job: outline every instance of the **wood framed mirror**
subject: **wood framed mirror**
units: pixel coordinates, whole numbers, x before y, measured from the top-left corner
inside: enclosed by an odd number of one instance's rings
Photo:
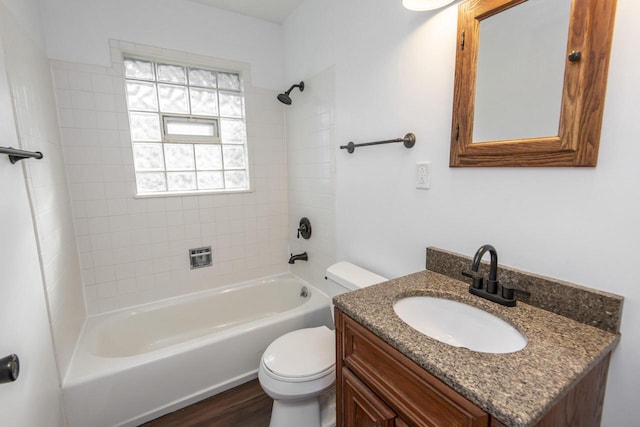
[[[467,0],[458,7],[458,30],[450,158],[450,167],[595,166],[597,161],[616,0]]]

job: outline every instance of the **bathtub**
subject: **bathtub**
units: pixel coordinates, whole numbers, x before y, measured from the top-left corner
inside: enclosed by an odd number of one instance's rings
[[[330,301],[326,295],[290,273],[190,295],[98,316],[88,317],[80,337],[68,372],[62,386],[65,413],[69,427],[135,426],[256,378],[261,354],[275,338],[295,329],[331,324]]]

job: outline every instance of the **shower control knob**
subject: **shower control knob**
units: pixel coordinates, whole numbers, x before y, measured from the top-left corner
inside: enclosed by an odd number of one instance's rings
[[[0,359],[0,383],[6,383],[15,381],[19,377],[20,365],[18,356],[15,353]]]
[[[301,236],[305,239],[309,239],[311,236],[312,230],[310,222],[308,218],[304,217],[300,220],[299,225],[299,227],[297,231],[297,236],[298,240]]]

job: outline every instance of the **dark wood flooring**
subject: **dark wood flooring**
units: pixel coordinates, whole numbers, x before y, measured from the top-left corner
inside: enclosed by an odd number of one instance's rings
[[[204,400],[144,424],[145,427],[268,427],[271,415],[272,399],[264,393],[257,379]]]

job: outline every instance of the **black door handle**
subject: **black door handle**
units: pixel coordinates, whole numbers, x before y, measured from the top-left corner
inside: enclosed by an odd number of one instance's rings
[[[18,378],[20,369],[20,364],[18,356],[16,354],[12,354],[0,359],[0,383],[6,383],[15,381]]]

